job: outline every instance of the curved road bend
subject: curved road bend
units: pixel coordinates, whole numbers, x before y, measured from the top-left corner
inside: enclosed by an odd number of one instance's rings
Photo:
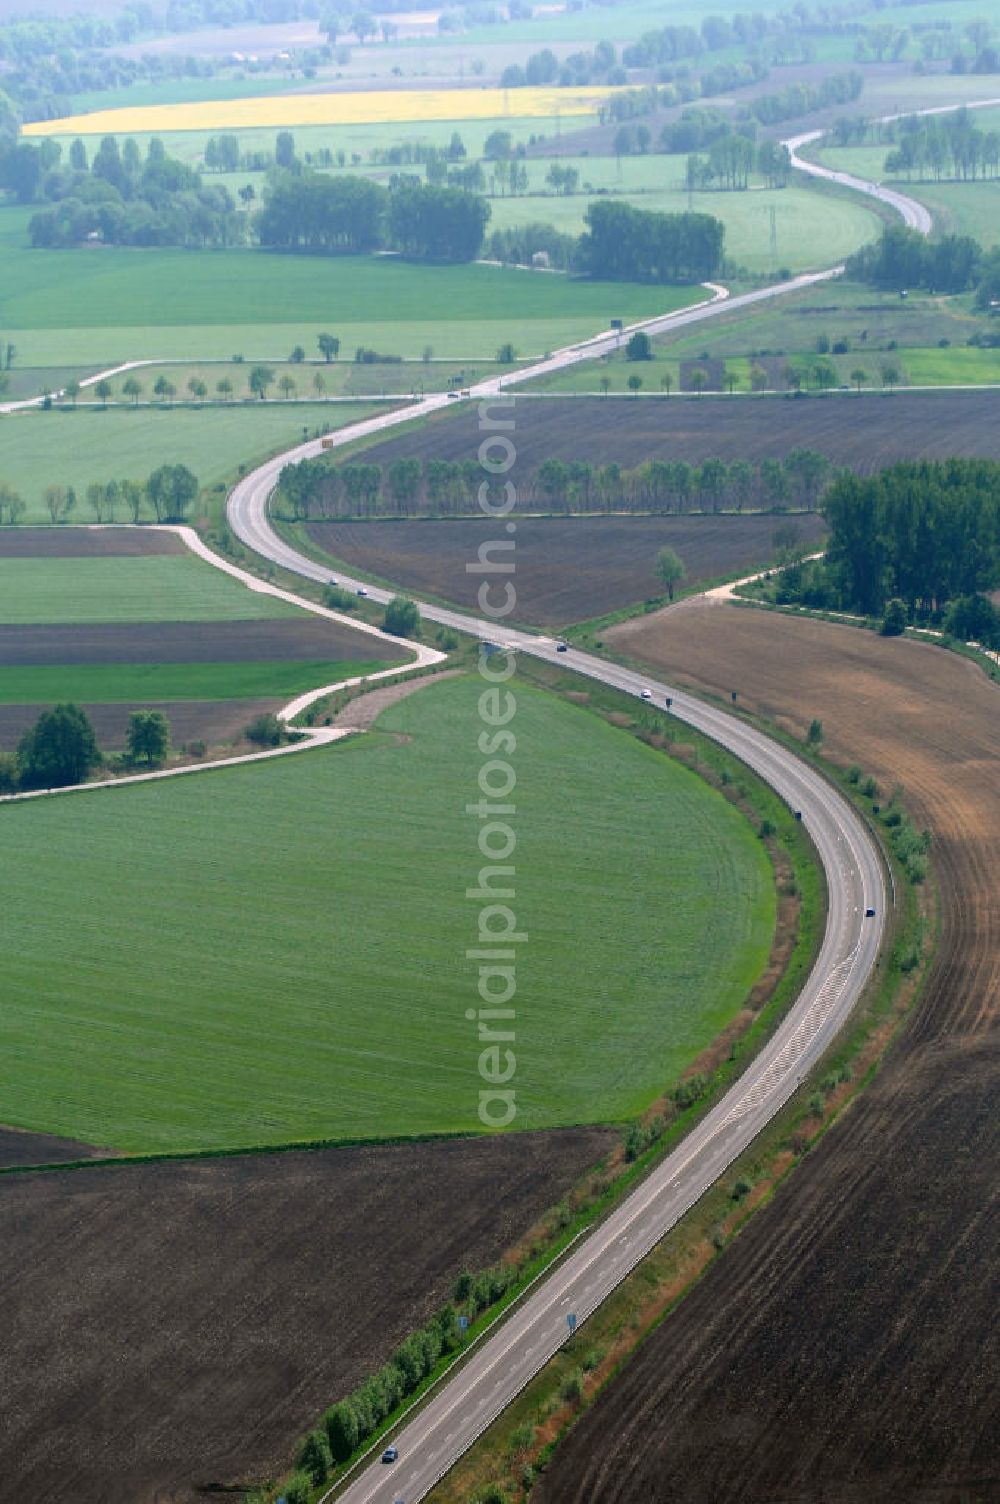
[[[570,1313],[582,1323],[732,1163],[791,1096],[845,1021],[875,966],[883,933],[886,896],[879,851],[859,814],[813,768],[779,744],[729,715],[667,685],[574,649],[557,657],[554,640],[521,632],[501,632],[506,644],[633,694],[648,688],[660,704],[670,694],[673,714],[708,735],[752,768],[802,817],[823,863],[829,895],[827,926],[819,956],[799,998],[774,1036],[722,1099],[658,1168],[546,1279],[395,1437],[400,1459],[394,1465],[367,1464],[339,1497],[349,1504],[417,1504],[564,1343]],[[229,525],[244,544],[282,568],[322,583],[330,571],[281,540],[268,519],[268,503],[284,464],[323,452],[317,440],[280,455],[243,479],[229,497]],[[654,333],[696,322],[835,277],[838,267],[726,300],[720,288],[708,303],[636,326]],[[481,400],[540,374],[556,371],[614,349],[621,338],[611,333],[569,348],[525,370],[478,384],[470,395]],[[840,181],[890,205],[912,226],[928,234],[932,224],[925,208],[906,196],[803,161],[796,153],[814,134],[787,142],[799,170]],[[442,392],[396,412],[380,415],[333,435],[332,448],[447,408],[451,399]],[[497,627],[445,607],[421,605],[424,618],[482,639],[497,637]],[[371,599],[385,603],[392,592],[367,586]],[[344,587],[357,589],[362,582],[339,575]]]
[[[807,175],[833,182],[884,203],[899,213],[906,225],[924,235],[929,235],[933,227],[932,214],[922,203],[897,190],[876,184],[847,173],[831,169],[803,158],[798,154],[801,149],[820,140],[828,133],[824,130],[815,130],[789,139],[785,143],[791,155],[793,167]]]
[[[367,1464],[341,1496],[349,1504],[416,1504],[566,1341],[568,1314],[583,1322],[716,1180],[790,1097],[803,1077],[818,1060],[854,1006],[876,962],[884,926],[885,890],[878,851],[861,818],[819,773],[783,747],[729,715],[661,683],[574,649],[558,657],[553,639],[506,631],[502,638],[516,648],[634,694],[648,687],[661,705],[670,693],[673,713],[720,743],[761,775],[793,809],[799,810],[822,860],[829,893],[827,926],[820,953],[801,995],[771,1041],[719,1103],[664,1162],[566,1259],[394,1438],[401,1457],[395,1465]],[[244,479],[229,498],[229,523],[243,542],[282,567],[322,582],[330,572],[281,541],[267,519],[267,501],[283,462],[279,459]],[[481,638],[495,637],[497,628],[457,611],[429,605],[420,607],[426,619]],[[371,598],[384,603],[392,593],[368,586]],[[361,583],[339,575],[347,589]]]

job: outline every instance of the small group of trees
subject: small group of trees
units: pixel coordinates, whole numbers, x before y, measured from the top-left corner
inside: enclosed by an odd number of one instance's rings
[[[41,713],[35,724],[22,735],[14,755],[0,751],[0,793],[67,787],[85,782],[103,760],[92,723],[84,711],[74,703],[61,703]],[[161,711],[137,710],[130,715],[126,735],[126,756],[130,762],[151,768],[162,762],[168,754],[170,743],[170,723]]]
[[[697,511],[815,508],[834,473],[827,457],[810,449],[794,448],[783,459],[767,458],[759,463],[708,457],[700,464],[654,459],[630,469],[614,462],[596,466],[586,461],[550,457],[519,481],[519,493],[525,502],[553,512],[654,512],[680,514]],[[280,476],[278,500],[293,519],[434,515],[459,515],[476,511],[483,472],[478,460],[453,461],[402,456],[385,466],[353,460],[336,468],[320,457],[287,465]]]
[[[245,239],[245,223],[227,189],[219,185],[204,186],[196,170],[167,155],[162,142],[154,136],[143,153],[131,136],[120,145],[116,136],[105,136],[89,165],[82,143],[73,143],[68,164],[62,167],[58,145],[47,141],[36,147],[26,143],[17,146],[12,169],[6,171],[0,158],[0,186],[7,186],[14,169],[16,190],[23,203],[41,199],[49,205],[35,213],[28,226],[34,247],[73,247],[91,240],[137,246],[187,245],[200,247],[237,245]]]
[[[897,464],[870,478],[842,474],[829,489],[821,506],[831,532],[825,558],[807,563],[796,557],[778,579],[775,598],[780,603],[797,601],[815,608],[853,611],[880,619],[885,635],[899,635],[912,621],[940,624],[953,635],[995,646],[1000,639],[1000,619],[988,595],[1000,582],[1000,464],[990,461],[953,460]]]
[[[904,291],[921,288],[936,292],[959,293],[974,288],[981,294],[980,302],[988,302],[1000,285],[1000,253],[987,254],[971,236],[949,235],[928,238],[902,225],[886,226],[879,241],[865,246],[847,260],[847,273],[851,278],[888,290]]]
[[[653,282],[702,281],[718,272],[722,260],[724,232],[721,222],[712,216],[698,213],[667,214],[636,209],[627,204],[601,201],[590,204],[584,216],[588,227],[580,242],[579,257],[581,268],[594,278]]]
[[[479,254],[490,208],[480,196],[454,187],[423,184],[413,177],[398,176],[390,189],[364,177],[285,172],[273,180],[255,226],[262,246],[278,249],[303,250],[332,254],[365,253],[392,247],[417,258],[447,261],[469,261]]]
[[[994,179],[1000,176],[1000,132],[993,130],[982,131],[976,127],[968,110],[963,109],[937,117],[912,117],[893,123],[892,132],[897,144],[886,156],[885,171],[888,176],[920,180],[931,179],[938,181],[948,178],[959,180]]]
[[[143,482],[128,479],[88,483],[83,494],[83,500],[97,523],[113,522],[123,514],[136,524],[142,519],[143,510],[148,509],[157,523],[182,521],[199,493],[198,480],[185,465],[161,465]],[[75,487],[52,484],[45,488],[42,496],[52,524],[66,523],[77,510],[80,500]],[[8,520],[17,521],[23,512],[23,503],[20,513]],[[4,488],[0,484],[0,496]]]

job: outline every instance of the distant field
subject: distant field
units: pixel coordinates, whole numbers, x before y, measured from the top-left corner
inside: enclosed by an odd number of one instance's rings
[[[693,196],[694,210],[715,216],[726,226],[725,253],[730,260],[754,272],[775,272],[783,266],[796,271],[831,265],[878,235],[879,219],[861,202],[823,195],[809,188],[790,187],[783,190],[760,189],[742,193],[701,193]],[[673,157],[652,156],[623,162],[623,190],[616,186],[614,159],[576,159],[582,182],[592,173],[596,179],[606,178],[638,208],[671,213],[686,212],[690,201],[682,185],[683,159]],[[518,197],[492,200],[492,225],[501,228],[538,221],[550,222],[565,233],[579,233],[584,227],[584,213],[595,197],[583,193],[569,197]],[[773,206],[777,217],[777,252],[770,246],[770,211]],[[546,163],[529,166],[541,185]]]
[[[476,790],[478,682],[461,677],[434,684],[384,712],[375,733],[341,747],[148,787],[9,807],[4,814],[4,857],[20,875],[6,896],[0,1077],[7,1122],[125,1148],[183,1148],[477,1128],[479,1044],[464,1011],[475,998],[475,972],[463,956],[469,942],[470,905],[463,895],[481,863],[461,790]],[[686,770],[590,713],[524,685],[517,691],[518,925],[528,936],[518,975],[518,1127],[612,1120],[635,1113],[668,1084],[741,1004],[768,957],[776,902],[767,855],[743,816]]]
[[[70,520],[78,523],[96,520],[84,497],[87,485],[117,479],[144,480],[160,464],[181,462],[189,467],[204,487],[214,484],[233,472],[240,463],[250,465],[301,439],[303,428],[331,430],[370,415],[373,409],[364,404],[334,405],[257,403],[253,405],[196,409],[113,408],[47,412],[31,411],[0,418],[0,480],[6,481],[27,502],[27,522],[48,522],[43,492],[50,485],[73,486],[79,499]],[[126,520],[121,508],[117,521]]]
[[[390,354],[419,358],[428,344],[440,357],[489,359],[509,339],[525,354],[540,354],[607,328],[611,318],[639,319],[679,307],[702,296],[700,289],[601,283],[482,265],[454,266],[416,265],[394,257],[336,258],[273,255],[249,250],[210,252],[109,247],[97,250],[36,251],[27,246],[25,211],[0,209],[0,247],[5,272],[0,294],[0,326],[16,345],[19,366],[100,366],[135,358],[223,359],[242,352],[248,359],[283,359],[297,343],[313,353],[319,331],[336,333],[346,356],[362,345]]]
[[[509,113],[513,91],[478,87],[467,89],[405,90],[278,94],[162,105],[134,106],[32,123],[22,128],[25,137],[120,134],[198,130],[226,131],[253,128],[285,129],[300,126],[398,123],[401,127],[411,123],[492,119]],[[595,85],[578,88],[523,88],[513,92],[514,112],[522,118],[593,115],[601,102],[616,91]]]
[[[774,531],[782,519],[768,514],[738,516],[521,518],[517,536],[517,620],[552,628],[633,606],[664,593],[654,571],[659,548],[674,547],[686,565],[688,585],[765,565],[775,558]],[[305,539],[346,565],[411,589],[475,609],[478,581],[464,570],[483,539],[482,524],[474,519],[309,524]],[[794,517],[803,542],[813,544],[824,532],[822,520],[813,513]]]
[[[639,373],[646,393],[659,393],[664,376],[677,392],[683,375],[707,361],[735,376],[737,390],[749,391],[751,364],[763,366],[772,390],[785,390],[784,370],[789,363],[807,373],[818,358],[818,344],[847,343],[847,354],[822,357],[833,364],[839,382],[850,382],[853,369],[865,369],[868,385],[879,385],[881,365],[896,365],[904,380],[938,382],[990,380],[999,352],[966,349],[968,338],[991,325],[981,314],[975,314],[970,296],[945,297],[914,294],[907,300],[839,279],[750,309],[721,314],[709,323],[656,336],[653,347],[654,359],[638,368],[620,352],[529,382],[522,390],[573,393],[598,393],[607,378],[611,393],[626,394],[628,377]]]

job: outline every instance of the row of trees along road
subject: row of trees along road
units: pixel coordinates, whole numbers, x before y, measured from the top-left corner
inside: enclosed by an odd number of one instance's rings
[[[198,480],[185,465],[161,465],[143,482],[131,480],[111,480],[105,483],[93,482],[87,485],[81,498],[74,487],[52,483],[44,489],[43,497],[52,524],[67,522],[78,513],[82,501],[97,523],[113,522],[124,516],[137,523],[150,516],[158,523],[183,521],[199,492]],[[26,503],[9,485],[0,481],[0,523],[17,524],[26,511]]]
[[[744,460],[729,462],[711,456],[696,467],[685,461],[652,460],[631,470],[615,462],[600,466],[552,457],[519,481],[519,493],[526,502],[553,512],[621,512],[683,514],[695,511],[717,512],[721,510],[815,508],[835,474],[828,458],[815,450],[795,448],[782,459],[768,458],[756,465]],[[356,517],[474,514],[483,472],[477,460],[453,461],[405,456],[384,466],[359,459],[335,468],[325,458],[307,459],[284,467],[277,499],[286,516],[299,521]]]

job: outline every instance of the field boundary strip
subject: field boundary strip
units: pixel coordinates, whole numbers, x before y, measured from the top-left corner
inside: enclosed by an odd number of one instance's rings
[[[391,645],[396,650],[405,645],[415,655],[410,662],[311,689],[297,696],[277,712],[277,719],[288,727],[313,704],[338,691],[392,677],[414,674],[443,662],[448,655],[426,645],[393,636],[368,623],[360,621],[264,581],[224,559],[207,546],[193,528],[182,525],[143,525],[149,530],[172,533],[181,538],[192,554],[258,593],[267,594],[299,608]],[[317,748],[362,732],[362,727],[294,727],[300,739],[282,747],[110,779],[99,780],[57,788],[34,790],[0,796],[0,803],[21,802],[63,794],[117,788],[263,761]],[[109,525],[89,525],[88,530],[98,531]]]

